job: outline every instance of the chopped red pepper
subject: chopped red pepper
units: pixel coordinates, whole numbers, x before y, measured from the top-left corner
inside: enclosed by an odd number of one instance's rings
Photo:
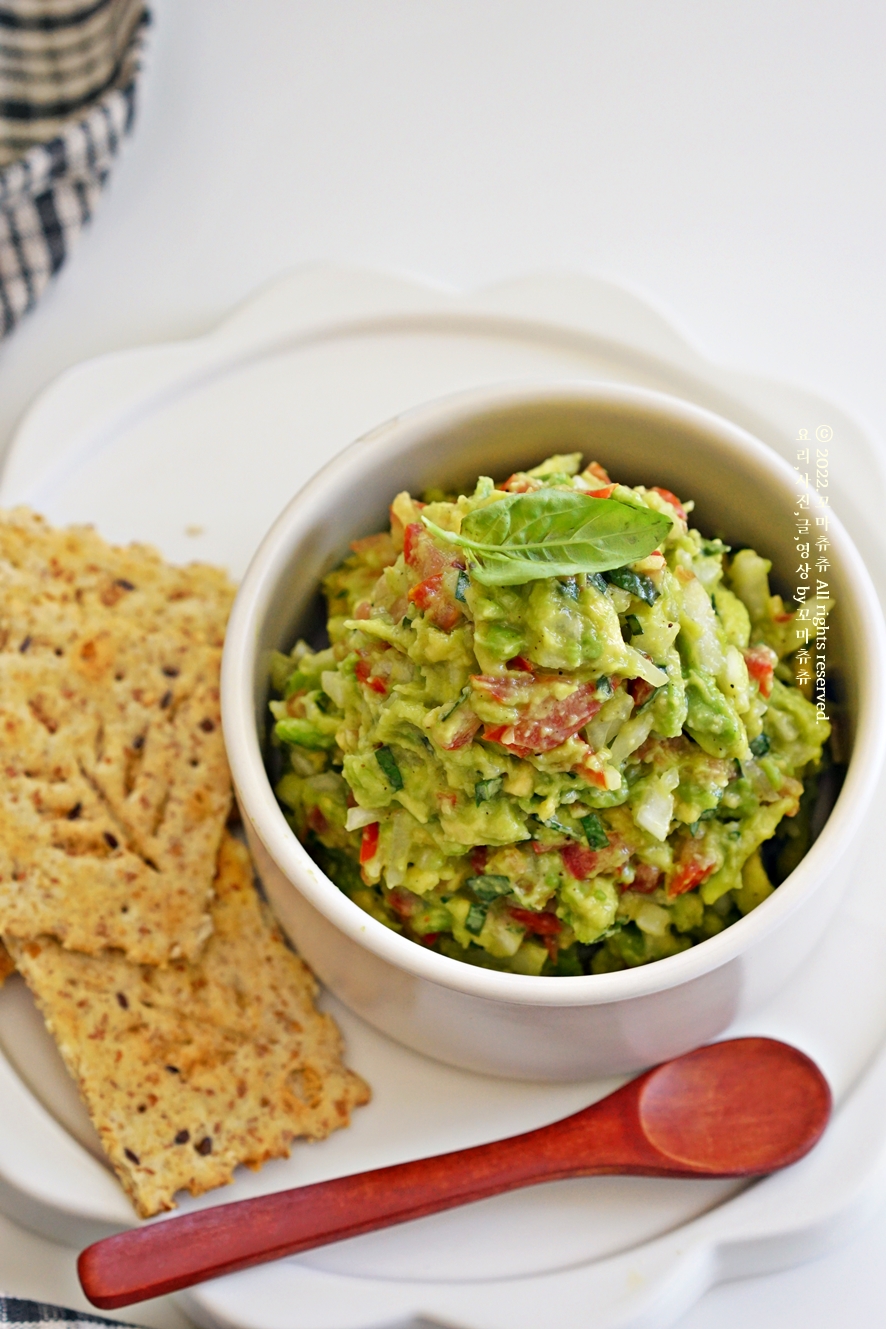
[[[657,493],[668,503],[672,506],[680,519],[685,522],[688,522],[687,515],[679,499],[670,491],[662,487],[652,486],[653,492]]]
[[[413,587],[408,594],[408,599],[429,616],[434,624],[444,630],[449,631],[456,626],[462,616],[462,611],[445,585],[442,572],[435,572]]]
[[[591,474],[596,478],[600,480],[605,484],[611,483],[610,477],[608,473],[602,465],[595,461],[589,464],[586,468],[586,472]]]
[[[578,880],[585,880],[592,875],[598,864],[598,854],[592,850],[575,842],[571,842],[561,847],[560,852],[564,865],[569,873]]]
[[[377,821],[364,827],[361,843],[359,860],[361,865],[365,864],[375,857],[378,848],[380,827]]]
[[[626,686],[629,694],[633,699],[636,707],[638,710],[652,694],[656,689],[644,679],[640,678],[635,678],[628,681]]]
[[[587,497],[598,499],[606,499],[610,498],[616,486],[615,484],[609,484],[601,487],[595,490],[588,491]]]
[[[691,859],[686,862],[678,865],[678,870],[669,883],[667,889],[668,896],[672,898],[693,889],[705,881],[715,870],[716,864],[697,859]]]
[[[507,661],[507,667],[512,670],[530,673],[534,672],[534,665],[524,657],[517,655]]]
[[[488,854],[488,846],[477,846],[471,851],[470,858],[471,866],[475,874],[480,875],[484,873],[486,866]]]
[[[449,742],[443,745],[444,750],[457,750],[470,742],[481,726],[481,721],[472,711],[465,709],[457,729]]]
[[[759,645],[743,652],[749,675],[757,681],[760,694],[763,698],[767,698],[771,695],[775,660],[775,653],[768,647],[764,645]]]
[[[387,691],[387,687],[385,681],[378,677],[371,675],[371,664],[364,658],[359,658],[355,666],[355,676],[360,683],[370,687],[373,690],[381,695],[385,695]]]
[[[642,863],[636,866],[634,881],[624,889],[644,894],[652,893],[658,886],[662,877],[662,870],[649,864]]]
[[[404,560],[408,566],[414,566],[416,559],[419,542],[424,533],[424,529],[421,523],[411,523],[406,526],[404,533]]]
[[[562,929],[562,924],[555,914],[548,912],[538,912],[513,906],[509,910],[510,916],[529,931],[540,936],[556,936]]]
[[[307,823],[309,828],[320,836],[328,830],[328,823],[321,809],[315,805],[310,810],[307,817]]]

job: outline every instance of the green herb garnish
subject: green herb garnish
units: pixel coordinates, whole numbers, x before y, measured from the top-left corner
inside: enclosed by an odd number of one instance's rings
[[[491,799],[499,793],[503,784],[503,777],[499,776],[484,780],[478,781],[475,785],[475,804],[478,806],[483,802]]]
[[[484,585],[513,585],[550,577],[597,573],[620,568],[651,553],[672,527],[670,519],[644,507],[637,507],[609,499],[593,499],[575,491],[548,487],[528,494],[511,494],[465,515],[460,535],[444,530],[423,515],[422,522],[438,539],[462,547],[471,561],[471,574]]]
[[[472,904],[466,917],[464,925],[467,931],[475,935],[479,934],[482,930],[488,910],[485,905],[476,904]]]
[[[581,819],[581,824],[585,833],[585,837],[590,848],[595,850],[607,847],[609,843],[608,836],[601,819],[597,813],[590,813]]]
[[[404,781],[400,769],[390,748],[383,746],[375,750],[375,757],[379,765],[392,787],[396,790],[402,790]]]
[[[511,892],[511,880],[505,875],[481,874],[467,878],[465,885],[480,900],[488,904],[496,898]]]
[[[769,737],[764,733],[762,733],[750,741],[749,746],[752,753],[755,757],[761,757],[767,754],[770,750],[771,745]]]
[[[625,566],[605,570],[606,580],[640,599],[651,606],[658,597],[659,593],[652,579],[644,574],[637,573]]]
[[[459,570],[454,594],[456,599],[462,603],[466,602],[466,597],[465,593],[469,587],[470,583],[470,579],[468,573],[464,570]]]

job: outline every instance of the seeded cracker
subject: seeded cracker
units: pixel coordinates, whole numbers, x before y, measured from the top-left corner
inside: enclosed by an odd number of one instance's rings
[[[142,1218],[173,1207],[173,1195],[184,1188],[196,1195],[229,1181],[238,1162],[256,1168],[270,1158],[288,1156],[294,1137],[322,1138],[348,1123],[351,1109],[368,1101],[369,1091],[361,1079],[342,1065],[340,1037],[332,1019],[314,1009],[315,982],[306,966],[289,950],[254,887],[248,854],[241,844],[226,833],[219,854],[212,934],[197,962],[174,961],[167,969],[136,965],[115,954],[92,957],[67,952],[51,939],[9,943],[18,968],[31,988],[82,1095],[117,1174]]]
[[[91,954],[112,946],[139,962],[162,964],[175,955],[195,957],[211,926],[208,906],[217,850],[230,803],[229,779],[220,728],[218,680],[223,632],[234,589],[222,572],[206,566],[170,567],[148,547],[112,548],[88,528],[56,531],[29,511],[0,514],[0,900],[0,933],[22,940],[49,933],[67,947]]]

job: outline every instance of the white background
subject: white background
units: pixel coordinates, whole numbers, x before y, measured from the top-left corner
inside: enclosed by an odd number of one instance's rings
[[[451,287],[468,288],[535,270],[585,271],[629,284],[661,307],[707,353],[733,366],[806,383],[886,433],[886,281],[883,65],[886,11],[880,4],[743,0],[743,4],[578,0],[154,0],[154,24],[137,128],[80,249],[38,307],[0,350],[0,454],[32,397],[65,367],[103,351],[200,333],[263,281],[299,263],[322,259],[416,274]],[[715,1289],[681,1323],[680,1329],[778,1329],[882,1326],[886,1317],[886,1212],[844,1249],[799,1270]],[[40,1295],[50,1274],[58,1296],[74,1297],[72,1258],[0,1222],[0,1287]]]

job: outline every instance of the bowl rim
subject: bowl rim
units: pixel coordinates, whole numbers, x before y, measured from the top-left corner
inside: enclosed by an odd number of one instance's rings
[[[854,747],[841,792],[818,838],[796,868],[760,906],[722,932],[678,954],[646,965],[606,974],[565,977],[518,975],[474,966],[433,952],[389,929],[354,903],[323,873],[292,832],[278,804],[266,771],[254,718],[254,690],[259,628],[306,518],[315,504],[354,483],[355,462],[362,471],[407,452],[424,438],[499,409],[575,401],[641,408],[675,425],[704,431],[727,453],[747,455],[781,487],[795,478],[787,462],[761,441],[727,419],[681,398],[644,388],[601,382],[539,380],[517,384],[498,384],[446,395],[397,415],[358,438],[318,471],[286,505],[254,554],[237,595],[227,630],[221,673],[222,722],[232,775],[242,810],[266,850],[292,886],[347,937],[396,968],[437,985],[471,996],[521,1006],[587,1006],[635,999],[682,985],[726,964],[779,927],[832,870],[861,824],[886,751],[886,711],[876,705],[877,666],[886,656],[886,628],[872,579],[839,518],[830,510],[829,539],[857,602],[864,631],[852,645],[857,663],[859,704]]]

